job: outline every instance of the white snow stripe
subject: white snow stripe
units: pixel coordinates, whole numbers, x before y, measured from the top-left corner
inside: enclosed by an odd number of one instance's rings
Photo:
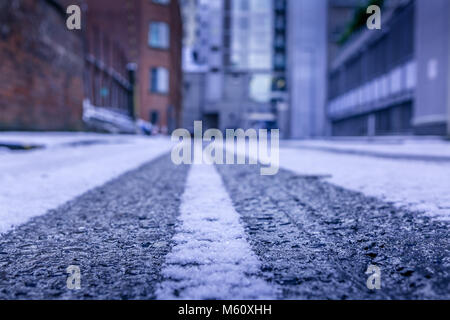
[[[275,297],[275,289],[265,281],[257,276],[260,271],[260,263],[247,242],[244,229],[240,223],[238,214],[233,207],[232,202],[224,187],[220,177],[213,165],[193,165],[189,172],[180,210],[180,225],[174,238],[175,244],[171,252],[167,255],[162,274],[165,279],[157,290],[158,299],[270,299]]]

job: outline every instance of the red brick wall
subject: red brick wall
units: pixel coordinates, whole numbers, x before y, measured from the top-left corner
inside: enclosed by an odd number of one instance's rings
[[[93,35],[88,32],[94,24],[104,31],[110,41],[124,51],[124,62],[137,62],[138,68],[137,74],[136,97],[138,116],[149,121],[151,111],[159,111],[159,127],[168,127],[171,122],[172,129],[180,125],[182,72],[181,67],[181,48],[182,30],[180,10],[178,0],[172,0],[168,6],[156,4],[149,0],[34,0],[0,1],[0,130],[76,130],[82,128],[82,101],[86,92],[91,92],[89,87],[83,90],[84,68],[82,31],[86,33],[87,50],[93,50]],[[148,45],[148,29],[150,21],[163,21],[169,23],[171,44],[168,50],[151,49]],[[87,30],[79,31],[68,31],[65,26],[65,10],[68,4],[87,3],[88,16],[82,16]],[[151,67],[166,67],[170,74],[170,92],[166,95],[150,93],[150,79],[149,75]],[[13,7],[13,3],[19,3],[19,7]],[[170,106],[174,110],[169,114]]]
[[[44,0],[23,0],[21,1],[0,1],[0,20],[3,26],[0,33],[0,130],[77,130],[82,128],[83,72],[84,63],[83,56],[82,38],[79,31],[67,31],[65,24],[65,14]],[[19,7],[15,7],[14,3],[18,3]]]
[[[138,28],[138,2],[133,0],[86,0],[86,23],[84,31],[86,39],[86,49],[89,59],[86,68],[86,96],[92,104],[113,109],[134,116],[134,112],[131,108],[129,101],[130,90],[129,83],[129,72],[126,65],[131,62],[137,62],[138,52],[137,40]],[[118,73],[122,77],[120,82],[116,76]],[[100,94],[106,88],[106,94]]]
[[[111,45],[116,45],[124,52],[127,62],[137,62],[138,54],[139,25],[138,21],[139,13],[139,1],[133,0],[85,0],[87,7],[87,36],[89,44],[88,48],[91,54],[99,44],[92,43],[95,41],[93,33],[96,31],[101,32],[102,36],[98,41],[103,41],[107,38]],[[108,60],[103,57],[103,60]]]

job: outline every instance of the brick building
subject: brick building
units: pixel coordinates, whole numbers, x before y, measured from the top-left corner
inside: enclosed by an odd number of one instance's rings
[[[136,35],[139,31],[138,22],[138,11],[134,1],[83,0],[83,10],[86,20],[83,27],[84,34],[86,58],[85,65],[85,89],[84,120],[88,127],[97,130],[105,130],[115,132],[135,132],[134,119],[136,115],[134,99],[134,68],[130,68],[131,62],[137,61],[137,52]]]
[[[82,128],[83,76],[83,50],[81,32],[69,32],[65,26],[66,16],[62,6],[53,1],[45,1],[26,0],[22,1],[0,1],[0,130],[78,130]]]
[[[162,132],[167,132],[179,126],[181,113],[181,53],[182,27],[180,10],[178,0],[85,0],[87,18],[86,39],[88,55],[87,64],[87,96],[92,104],[96,106],[105,107],[124,113],[132,117],[151,122]],[[129,100],[129,94],[133,94],[131,110]],[[130,68],[135,71],[135,75],[130,74]]]
[[[177,0],[142,0],[140,11],[140,20],[141,32],[138,39],[139,47],[138,74],[139,100],[138,105],[140,117],[160,126],[163,132],[181,126],[181,110],[182,70],[181,62],[182,48],[182,24],[180,8]]]
[[[0,130],[81,130],[86,116],[86,104],[94,109],[103,110],[128,118],[131,125],[139,118],[153,123],[160,131],[165,132],[179,125],[181,110],[181,16],[177,0],[21,0],[17,1],[0,1]],[[79,4],[83,9],[81,31],[74,30],[70,31],[66,28],[66,7],[70,4]]]

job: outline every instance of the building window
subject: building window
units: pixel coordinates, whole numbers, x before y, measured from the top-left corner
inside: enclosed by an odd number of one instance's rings
[[[275,36],[275,46],[278,48],[284,48],[285,46],[285,39],[284,35],[279,34]]]
[[[278,10],[285,10],[286,6],[285,0],[276,0],[275,3],[275,9]]]
[[[166,94],[169,92],[169,73],[167,69],[165,68],[160,67],[156,68],[152,68],[150,74],[150,91],[155,93]]]
[[[239,0],[239,3],[238,8],[242,11],[248,11],[249,9],[249,0]]]
[[[274,65],[276,69],[281,69],[285,68],[285,57],[283,53],[276,53],[274,57]]]
[[[273,29],[274,17],[272,4],[274,0],[232,0],[233,8],[232,17],[229,25],[231,42],[228,46],[224,39],[224,47],[230,47],[230,59],[225,61],[226,64],[230,63],[235,69],[268,70],[272,69],[272,54],[274,43]]]
[[[170,3],[170,0],[152,0],[153,3],[162,4],[162,5],[166,5]]]
[[[149,46],[153,47],[154,48],[167,49],[169,48],[170,32],[168,24],[163,22],[152,22],[149,27],[149,31],[148,40]]]
[[[281,29],[285,29],[285,23],[286,25],[285,17],[282,15],[277,15],[275,21],[275,28],[279,30]]]
[[[251,100],[262,103],[266,103],[270,101],[271,90],[271,86],[272,78],[270,74],[266,74],[260,73],[261,74],[256,74],[251,77],[249,88],[249,95]]]

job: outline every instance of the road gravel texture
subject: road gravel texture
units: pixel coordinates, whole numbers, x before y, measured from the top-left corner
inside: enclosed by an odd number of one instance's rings
[[[263,263],[263,269],[272,278],[266,279],[279,285],[282,289],[280,299],[450,299],[450,250],[449,223],[443,221],[437,222],[417,213],[398,209],[387,203],[329,184],[319,177],[297,175],[283,169],[276,176],[260,176],[258,166],[217,166],[237,210],[241,215],[253,249]],[[366,285],[367,277],[365,273],[370,263],[381,268],[381,290],[369,290]]]

